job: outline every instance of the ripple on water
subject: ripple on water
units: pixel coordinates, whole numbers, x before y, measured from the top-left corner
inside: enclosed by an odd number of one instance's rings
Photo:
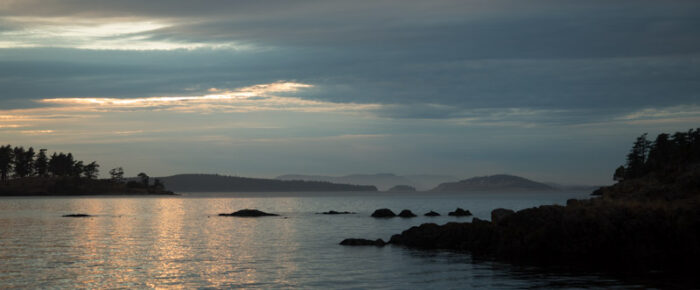
[[[354,194],[332,196],[237,198],[217,196],[201,198],[173,197],[143,198],[22,198],[0,199],[0,261],[0,284],[4,287],[39,288],[53,287],[118,288],[168,287],[203,288],[245,287],[250,288],[436,288],[442,289],[485,288],[520,288],[531,287],[564,288],[594,285],[605,287],[631,286],[617,280],[591,275],[556,274],[521,269],[499,263],[472,261],[471,256],[461,253],[413,250],[397,247],[340,247],[337,242],[349,237],[380,238],[387,240],[391,235],[424,222],[443,223],[468,219],[446,216],[457,206],[470,210],[477,217],[488,220],[491,209],[501,207],[517,209],[544,204],[561,203],[578,194],[482,195],[466,195],[414,194],[406,198],[395,195],[354,196]],[[418,214],[435,210],[444,215],[432,218],[421,216],[409,219],[375,219],[368,217],[376,209],[385,207],[394,210],[409,209]],[[284,217],[246,218],[217,217],[217,213],[234,211],[242,208],[253,208],[279,214]],[[96,217],[85,219],[67,219],[60,216],[71,212],[89,213]],[[330,210],[352,211],[358,214],[333,216],[314,214]]]

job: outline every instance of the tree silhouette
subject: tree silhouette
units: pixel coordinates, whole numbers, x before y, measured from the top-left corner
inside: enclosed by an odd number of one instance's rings
[[[625,170],[624,166],[619,166],[615,171],[613,178],[614,181],[620,181],[624,180],[625,176]]]
[[[13,159],[13,151],[11,145],[0,146],[0,180],[7,182],[10,173],[12,169]]]
[[[48,176],[48,158],[46,154],[47,149],[40,149],[40,150],[34,162],[34,164],[35,174],[40,177],[44,177]]]
[[[700,163],[700,128],[696,129],[691,129],[686,132],[677,132],[671,135],[665,133],[659,134],[652,143],[646,139],[646,133],[637,138],[627,157],[626,167],[617,169],[614,175],[614,179],[617,180],[622,176],[626,179],[639,178],[652,173],[658,178],[670,178]]]
[[[149,185],[149,176],[145,173],[142,172],[137,175],[141,180],[142,184],[143,182],[144,187],[148,187]]]
[[[94,161],[83,167],[83,174],[86,178],[91,179],[96,179],[99,173],[99,165]]]
[[[162,183],[160,179],[156,178],[154,181],[154,183],[153,188],[158,189],[164,189],[165,187],[163,183]]]
[[[60,154],[53,153],[49,161],[49,172],[54,176],[75,176],[76,164],[71,153],[65,154],[61,152]]]
[[[14,175],[19,178],[26,177],[32,175],[33,171],[34,156],[35,154],[34,149],[31,147],[26,150],[22,147],[15,147],[13,150],[13,155],[14,157],[13,161]]]
[[[120,183],[124,181],[124,172],[122,167],[118,167],[110,170],[109,173],[111,177],[111,180],[115,182]]]
[[[625,171],[628,178],[634,178],[642,176],[646,170],[645,168],[647,156],[651,143],[651,142],[646,139],[648,133],[644,133],[644,134],[637,138],[630,152],[627,156],[627,166]]]
[[[84,166],[85,168],[83,161],[78,161],[74,163],[70,171],[70,174],[68,175],[75,177],[80,177],[80,176],[84,171]]]
[[[650,171],[662,170],[669,165],[669,160],[671,153],[673,145],[669,138],[669,134],[659,134],[651,147],[647,160],[647,170]]]

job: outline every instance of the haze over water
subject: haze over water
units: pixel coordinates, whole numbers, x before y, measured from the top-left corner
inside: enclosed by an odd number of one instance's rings
[[[397,247],[345,247],[337,245],[342,239],[353,237],[385,239],[410,227],[426,222],[470,221],[471,218],[447,217],[447,212],[458,206],[470,210],[477,218],[488,219],[490,210],[499,207],[518,209],[545,204],[562,204],[569,198],[587,196],[587,192],[571,193],[455,194],[418,193],[401,195],[382,193],[285,193],[209,194],[202,196],[156,197],[0,198],[0,260],[0,285],[11,288],[75,287],[104,288],[182,287],[189,288],[221,287],[282,288],[434,288],[438,289],[539,287],[564,288],[586,285],[630,287],[623,282],[593,274],[570,275],[483,261],[473,261],[468,254],[445,251],[420,251]],[[394,210],[409,209],[418,214],[416,218],[377,219],[369,217],[373,209],[387,207]],[[244,208],[255,208],[282,215],[278,217],[250,218],[218,217],[218,213],[230,212]],[[358,214],[330,216],[314,214],[329,210],[354,211]],[[96,216],[89,218],[62,218],[67,213],[88,213]],[[432,218],[421,216],[429,210],[435,210],[444,216]]]

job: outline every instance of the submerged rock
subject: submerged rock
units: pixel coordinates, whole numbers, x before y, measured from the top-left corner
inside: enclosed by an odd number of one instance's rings
[[[272,216],[279,216],[276,214],[268,213],[255,209],[244,209],[229,214],[225,213],[222,213],[218,215],[221,216],[226,216],[245,217],[251,217]]]
[[[349,214],[355,214],[355,212],[351,212],[345,211],[340,212],[332,210],[326,212],[318,213],[316,214],[332,215]]]
[[[429,212],[424,214],[424,216],[434,217],[435,216],[440,216],[440,214],[436,212],[432,211]]]
[[[448,213],[449,216],[470,216],[472,215],[470,211],[469,210],[465,210],[461,208],[457,208],[455,211],[451,212]]]
[[[386,241],[385,243],[382,239],[373,240],[363,239],[359,239],[349,238],[351,239],[346,239],[341,242],[340,241],[340,245],[351,246],[376,246],[381,247],[386,245]]]
[[[409,210],[407,209],[405,209],[401,211],[398,216],[404,218],[416,217],[416,215]]]
[[[385,208],[381,208],[383,209],[378,209],[374,211],[374,213],[370,216],[377,218],[382,218],[395,217],[396,215],[394,212],[389,209]]]
[[[492,222],[497,224],[501,222],[504,218],[511,215],[515,213],[515,211],[508,209],[500,208],[498,208],[491,211],[491,220]]]
[[[91,215],[87,214],[80,213],[78,214],[68,214],[61,216],[64,217],[92,217]]]

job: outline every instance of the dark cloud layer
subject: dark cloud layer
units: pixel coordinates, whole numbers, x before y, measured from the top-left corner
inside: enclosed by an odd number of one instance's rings
[[[345,1],[15,1],[0,5],[0,14],[10,18],[0,28],[10,31],[31,25],[31,19],[63,21],[109,21],[120,19],[164,21],[170,25],[154,30],[116,36],[177,43],[220,44],[234,43],[242,49],[207,49],[164,51],[104,51],[63,48],[0,49],[0,107],[27,106],[34,99],[50,97],[129,97],[201,93],[211,87],[232,88],[289,79],[318,86],[299,97],[340,102],[378,103],[397,105],[384,110],[385,116],[397,118],[463,118],[475,109],[521,109],[579,112],[574,122],[621,114],[649,107],[697,104],[700,69],[700,5],[691,1],[662,2],[658,1],[527,1],[372,1],[364,3]]]

